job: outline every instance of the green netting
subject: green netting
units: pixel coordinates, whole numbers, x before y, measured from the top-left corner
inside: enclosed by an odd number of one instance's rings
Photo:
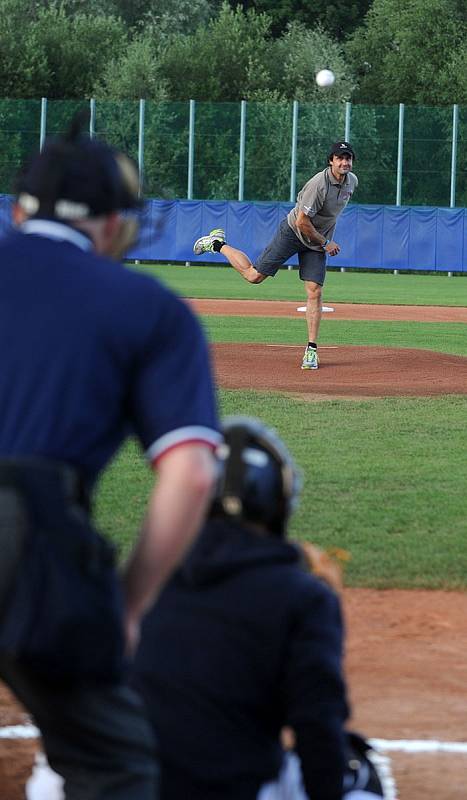
[[[452,109],[446,108],[406,107],[404,117],[404,136],[402,201],[403,205],[406,198],[410,198],[410,205],[426,205],[433,206],[448,205],[450,196],[452,138]]]
[[[46,130],[47,135],[52,136],[62,134],[66,131],[73,116],[79,112],[89,109],[89,101],[83,100],[54,100],[47,103]]]
[[[325,169],[330,145],[337,140],[343,139],[345,132],[345,107],[342,103],[338,105],[312,104],[300,104],[298,115],[298,129],[296,185],[298,191],[315,172]]]
[[[144,163],[143,188],[146,196],[159,197],[170,199],[181,199],[187,197],[187,192],[189,129],[189,103],[149,102],[145,106],[144,147]]]
[[[124,151],[136,160],[138,156],[139,112],[139,101],[111,101],[103,100],[95,103],[95,119],[94,126],[95,136]]]
[[[355,170],[359,178],[357,203],[394,205],[397,201],[399,132],[399,106],[347,106],[340,104],[329,105],[305,103],[298,105],[296,147],[293,143],[293,103],[245,103],[245,127],[244,150],[241,155],[241,103],[194,103],[192,150],[190,154],[190,102],[148,102],[144,103],[144,128],[140,131],[140,102],[96,100],[94,106],[92,134],[126,151],[141,165],[141,184],[147,197],[187,198],[190,189],[194,199],[237,200],[242,186],[244,201],[289,201],[314,172],[325,167],[329,144],[344,137],[346,129],[357,154]],[[405,106],[402,144],[401,203],[407,205],[449,206],[451,198],[451,171],[453,139],[453,109]],[[2,100],[0,104],[0,192],[10,193],[19,166],[28,154],[39,147],[41,132],[41,100]],[[467,108],[461,107],[458,112],[457,166],[454,185],[456,206],[464,206],[467,199]],[[49,100],[47,104],[46,125],[41,134],[63,133],[76,111],[90,107],[90,101]],[[296,166],[295,177],[290,176],[294,156]]]
[[[0,192],[7,194],[12,193],[14,189],[14,182],[20,166],[31,152],[39,149],[40,135],[41,100],[0,100]]]
[[[240,130],[241,107],[239,103],[201,103],[196,103],[195,121],[194,156],[193,197],[200,199],[237,199],[239,186]]]
[[[289,199],[291,151],[292,137],[292,105],[288,103],[273,104],[269,103],[248,103],[246,113],[245,172],[244,199],[250,201],[284,201]]]
[[[359,179],[357,202],[364,204],[396,204],[397,174],[398,127],[399,110],[397,106],[393,107],[356,105],[351,108],[350,131],[350,139],[357,155],[355,166],[355,171]]]
[[[456,207],[463,207],[467,206],[467,108],[459,109],[458,137],[457,160],[456,178],[455,185],[456,190],[455,199],[455,203]]]

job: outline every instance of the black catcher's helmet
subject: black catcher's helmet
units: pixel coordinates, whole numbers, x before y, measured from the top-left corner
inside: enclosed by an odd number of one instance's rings
[[[262,525],[274,535],[284,535],[287,518],[296,505],[301,485],[299,474],[292,458],[284,444],[275,432],[257,419],[241,416],[232,416],[225,419],[223,425],[224,442],[218,449],[218,456],[220,464],[220,476],[210,515],[222,515]]]
[[[385,797],[385,793],[379,767],[377,761],[377,755],[366,739],[353,731],[347,731],[345,745],[346,755],[346,765],[344,777],[344,796],[352,797],[354,793],[360,797],[368,797],[368,799],[377,800]]]

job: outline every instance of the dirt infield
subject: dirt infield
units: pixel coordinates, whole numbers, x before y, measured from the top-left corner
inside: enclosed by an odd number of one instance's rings
[[[344,593],[344,612],[347,625],[346,668],[352,712],[351,725],[372,738],[390,740],[397,749],[387,752],[398,791],[398,800],[458,800],[465,796],[467,780],[467,753],[449,752],[449,745],[467,741],[467,593],[455,592],[346,589]],[[277,345],[240,345],[218,344],[213,347],[214,364],[218,383],[225,388],[257,388],[289,392],[313,400],[386,396],[429,396],[453,393],[467,394],[467,359],[428,351],[363,347],[320,347],[321,368],[311,373],[298,369],[303,348]],[[369,319],[467,323],[467,309],[406,306],[368,306],[331,303],[333,318],[363,320]],[[0,738],[0,800],[24,800],[23,788],[37,745],[36,740],[15,740]],[[191,300],[190,304],[202,314],[300,317],[299,303],[267,301],[235,301]],[[0,682],[0,730],[6,726],[24,724],[29,719]],[[408,745],[419,742],[420,753],[406,752]],[[428,752],[429,742],[436,752]]]
[[[214,344],[213,353],[217,382],[224,388],[248,388],[269,389],[301,395],[309,400],[318,400],[349,397],[353,398],[403,396],[426,396],[467,393],[467,358],[417,349],[353,346],[323,346],[319,347],[320,369],[312,372],[299,370],[304,346],[250,343],[246,344]],[[378,305],[332,304],[331,319],[356,320],[447,322],[467,322],[467,308],[453,307],[386,306]],[[190,299],[190,304],[199,313],[207,315],[280,317],[305,319],[297,302],[267,301],[198,300]]]
[[[390,740],[434,740],[440,743],[466,741],[467,697],[466,690],[467,639],[465,635],[467,614],[467,594],[458,592],[396,591],[374,591],[366,589],[346,589],[344,593],[344,611],[347,624],[346,671],[353,714],[351,724],[371,738]],[[400,800],[458,800],[466,794],[467,754],[423,752],[416,754],[397,751],[388,753]],[[30,771],[37,744],[35,740],[0,740],[0,800],[24,800],[23,785]],[[6,688],[0,684],[0,727],[23,724],[29,720],[22,709],[14,700]]]
[[[309,400],[318,400],[348,397],[352,398],[402,396],[425,396],[467,393],[467,358],[446,355],[423,350],[374,347],[324,346],[319,348],[320,360],[320,369],[316,371],[300,370],[304,346],[289,346],[258,344],[214,344],[212,352],[217,383],[223,388],[262,389],[293,393]]]

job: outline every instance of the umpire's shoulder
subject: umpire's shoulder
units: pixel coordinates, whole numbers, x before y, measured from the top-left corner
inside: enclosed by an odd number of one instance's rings
[[[172,290],[166,286],[156,277],[125,264],[112,264],[107,276],[108,280],[112,283],[115,289],[128,304],[137,303],[141,308],[152,307],[156,306],[159,310],[163,310],[167,313],[175,312],[184,316],[190,316],[191,312],[187,303]]]

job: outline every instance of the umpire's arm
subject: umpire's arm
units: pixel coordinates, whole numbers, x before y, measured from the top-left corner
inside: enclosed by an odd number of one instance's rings
[[[188,442],[166,452],[158,461],[158,479],[150,497],[147,515],[138,540],[124,571],[124,588],[126,604],[125,615],[125,625],[129,652],[133,651],[138,642],[140,621],[150,605],[154,602],[166,581],[195,538],[203,521],[212,493],[216,475],[214,458],[211,448],[204,444]]]

